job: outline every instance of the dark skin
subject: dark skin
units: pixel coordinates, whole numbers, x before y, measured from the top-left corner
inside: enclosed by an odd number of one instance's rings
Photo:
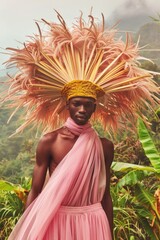
[[[70,150],[71,150],[76,141],[78,137],[69,131],[65,126],[59,129],[47,134],[43,136],[38,145],[36,153],[36,163],[34,168],[31,191],[28,196],[27,200],[26,207],[39,195],[43,188],[45,182],[47,171],[49,171],[49,175],[51,175],[56,167]],[[77,125],[83,125],[87,123],[96,108],[96,104],[94,98],[84,97],[76,97],[70,99],[67,103],[67,108],[70,114],[70,116],[74,121]],[[102,206],[108,218],[111,230],[111,234],[113,231],[113,211],[112,202],[110,194],[110,167],[113,160],[114,148],[112,142],[105,138],[101,138],[105,160],[106,172],[106,186],[104,196],[102,200]]]

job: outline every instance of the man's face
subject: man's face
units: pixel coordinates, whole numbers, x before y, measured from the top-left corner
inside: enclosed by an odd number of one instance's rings
[[[87,97],[73,97],[75,98],[71,98],[67,103],[67,109],[69,110],[70,116],[74,121],[75,123],[79,125],[83,125],[87,123],[90,118],[92,114],[95,110],[96,106],[95,101],[93,98]]]

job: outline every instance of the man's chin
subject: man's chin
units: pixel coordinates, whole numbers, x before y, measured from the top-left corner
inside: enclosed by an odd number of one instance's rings
[[[88,119],[81,117],[76,117],[76,119],[74,119],[75,123],[79,125],[85,125],[88,121]]]

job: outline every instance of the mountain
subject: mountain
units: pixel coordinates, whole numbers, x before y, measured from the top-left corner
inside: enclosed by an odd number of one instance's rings
[[[108,18],[107,22],[113,24],[119,21],[118,28],[123,31],[128,31],[137,32],[142,25],[152,22],[151,16],[152,17],[158,17],[158,13],[160,13],[160,5],[156,6],[152,2],[145,0],[124,0],[126,1],[122,1],[120,5],[118,5]]]
[[[141,54],[143,56],[151,59],[156,64],[160,66],[160,23],[152,21],[148,22],[143,17],[139,16],[136,18],[132,17],[124,18],[126,19],[122,21],[117,25],[118,31],[117,36],[121,36],[124,41],[125,41],[126,37],[126,32],[131,33],[132,36],[134,41],[137,42],[139,39],[139,46],[142,47]]]
[[[118,19],[116,18],[117,19],[112,19],[111,21],[112,25],[114,21],[114,23],[118,22],[118,25],[117,26],[119,30],[123,32],[123,31],[126,32],[132,32],[133,34],[137,32],[142,25],[143,27],[143,25],[148,23],[152,21],[148,16],[144,15],[134,15],[128,16],[129,15],[125,16],[120,16],[122,17]]]
[[[127,32],[131,33],[135,42],[140,38],[139,46],[144,47],[145,45],[145,48],[140,52],[142,56],[147,57],[154,61],[157,65],[160,65],[160,22],[154,22],[152,18],[159,18],[159,14],[155,15],[155,7],[156,7],[157,13],[160,13],[159,7],[158,6],[154,6],[148,1],[144,0],[136,0],[132,1],[130,0],[126,0],[126,1],[116,8],[114,12],[111,15],[108,20],[106,20],[107,25],[114,25],[117,21],[118,23],[116,27],[118,30],[118,36],[120,35],[125,40],[126,36],[125,32]]]
[[[142,52],[143,56],[147,57],[154,61],[157,65],[160,65],[160,24],[155,22],[150,23],[146,24],[141,27],[140,28],[135,35],[135,39],[139,39],[137,38],[140,37],[140,46],[146,46]]]

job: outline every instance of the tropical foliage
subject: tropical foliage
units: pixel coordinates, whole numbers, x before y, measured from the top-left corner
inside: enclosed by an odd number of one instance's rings
[[[114,233],[115,239],[124,239],[128,240],[132,238],[133,239],[149,239],[158,240],[160,235],[160,207],[159,209],[160,201],[160,157],[159,153],[154,144],[146,127],[142,120],[139,120],[138,133],[140,142],[142,143],[143,149],[151,164],[151,166],[146,166],[120,162],[113,163],[112,167],[113,171],[112,184],[112,196],[114,204],[114,214],[115,224]]]
[[[21,178],[20,180],[21,184],[13,184],[9,182],[2,180],[0,180],[0,230],[0,239],[3,240],[8,239],[8,236],[18,220],[22,214],[24,210],[24,206],[26,201],[27,195],[29,191],[31,183],[31,179],[29,178]]]

